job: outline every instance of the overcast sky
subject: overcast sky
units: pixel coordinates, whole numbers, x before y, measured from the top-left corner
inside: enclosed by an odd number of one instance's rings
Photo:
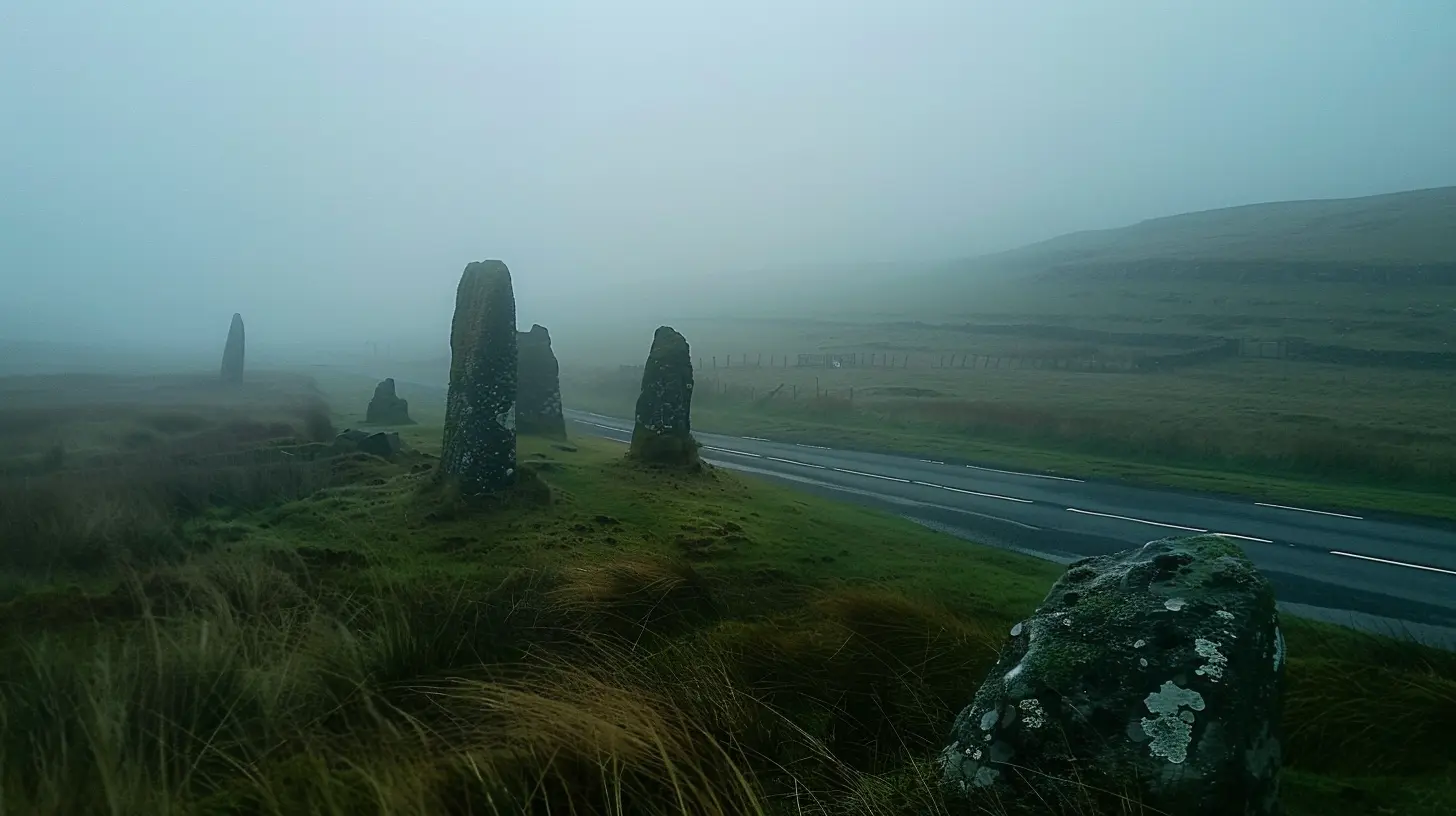
[[[1001,0],[734,0],[454,0],[0,0],[0,339],[72,338],[218,345],[232,311],[245,313],[252,337],[355,338],[415,330],[448,315],[459,273],[470,259],[503,258],[514,271],[521,323],[572,319],[578,306],[670,274],[721,285],[727,271],[784,264],[954,257],[1001,249],[1072,230],[1119,225],[1147,217],[1256,201],[1357,195],[1456,183],[1456,2],[1441,0],[1270,0],[1005,2]]]

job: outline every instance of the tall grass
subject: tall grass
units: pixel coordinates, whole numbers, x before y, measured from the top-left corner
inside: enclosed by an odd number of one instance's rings
[[[930,762],[951,717],[995,658],[1004,621],[967,621],[932,604],[873,589],[827,591],[798,615],[755,622],[711,621],[691,567],[642,559],[618,572],[520,571],[492,583],[377,583],[369,592],[312,584],[298,571],[255,560],[220,560],[168,571],[165,580],[132,581],[143,615],[138,624],[31,638],[13,646],[0,677],[0,813],[650,814],[912,814],[1015,812],[1008,803],[977,799],[957,809],[943,800]],[[1456,723],[1449,658],[1382,640],[1360,659],[1384,658],[1384,666],[1297,655],[1290,662],[1290,758],[1296,768],[1350,774],[1450,767],[1456,748],[1443,738]],[[1090,793],[1085,801],[1048,804],[1035,812],[1096,813]],[[1323,630],[1295,630],[1290,645],[1314,649]],[[1145,812],[1129,801],[1118,812]]]

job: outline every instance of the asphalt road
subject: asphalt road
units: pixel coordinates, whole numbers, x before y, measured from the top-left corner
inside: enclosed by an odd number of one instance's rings
[[[1290,612],[1366,629],[1409,636],[1431,643],[1456,648],[1456,531],[1449,527],[1229,498],[979,467],[965,462],[931,460],[827,448],[755,438],[696,433],[709,463],[781,481],[811,492],[889,510],[914,521],[971,540],[1062,562],[1119,550],[1160,537],[1210,532],[1233,536],[1273,584],[1283,607]],[[574,431],[624,442],[630,438],[631,421],[578,411],[567,411]]]

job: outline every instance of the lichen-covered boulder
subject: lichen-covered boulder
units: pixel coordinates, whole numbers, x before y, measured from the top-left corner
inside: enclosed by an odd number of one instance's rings
[[[1137,549],[1073,562],[1032,617],[1014,626],[998,661],[973,699],[955,720],[950,742],[940,757],[943,780],[952,799],[992,798],[1026,806],[1029,812],[1079,812],[1089,799],[1116,808],[1116,797],[1129,797],[1159,811],[1187,816],[1277,814],[1284,648],[1272,587],[1229,538],[1209,535],[1153,541]]]
[[[509,269],[499,260],[472,262],[465,269],[458,288],[451,333],[451,365],[439,472],[442,478],[456,481],[463,496],[470,497],[500,491],[513,483],[516,472],[515,406],[517,383],[517,355],[514,296]]]
[[[628,456],[642,461],[669,464],[696,464],[698,460],[698,446],[691,434],[690,422],[693,375],[689,345],[684,337],[672,328],[664,326],[657,329],[644,369],[641,391],[636,404],[634,428]]]
[[[387,378],[378,384],[366,410],[366,423],[384,425],[400,425],[415,424],[408,414],[408,401],[397,396],[395,380]]]
[[[530,331],[517,334],[518,350],[517,433],[565,439],[566,431],[560,391],[559,364],[553,351],[548,329],[534,323]]]
[[[224,349],[221,370],[221,379],[225,382],[238,383],[243,382],[245,349],[245,333],[243,320],[240,314],[235,313],[232,318]]]
[[[356,451],[376,456],[385,459],[392,459],[405,449],[397,432],[370,432],[352,429],[347,429],[336,436],[334,448],[341,451]]]

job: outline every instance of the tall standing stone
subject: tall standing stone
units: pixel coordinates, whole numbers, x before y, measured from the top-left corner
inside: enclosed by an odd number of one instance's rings
[[[473,496],[504,489],[514,481],[516,470],[517,337],[513,290],[509,269],[499,260],[472,262],[466,267],[459,284],[451,334],[451,365],[440,467],[442,476],[456,480],[465,496]]]
[[[566,437],[566,431],[561,399],[558,361],[553,351],[548,330],[539,324],[534,324],[529,332],[522,332],[517,335],[518,352],[517,433],[562,438]]]
[[[242,383],[244,373],[245,339],[244,323],[240,314],[234,313],[224,349],[221,370],[221,377],[224,382]]]
[[[628,456],[642,461],[672,464],[692,464],[698,462],[698,446],[691,434],[690,417],[694,383],[689,345],[684,337],[672,328],[664,326],[657,329],[644,369],[641,391],[636,404],[635,424]]]
[[[415,424],[408,414],[408,401],[397,396],[395,380],[387,378],[377,385],[373,396],[366,409],[366,424],[402,425]]]
[[[1126,796],[1156,812],[1193,816],[1271,816],[1278,813],[1279,741],[1285,650],[1272,588],[1235,543],[1224,537],[1209,535],[1154,541],[1139,548],[1074,562],[1030,618],[1014,626],[995,666],[953,725],[951,740],[939,761],[951,795],[1023,804],[1034,813],[1084,813],[1089,798],[1117,813]]]

